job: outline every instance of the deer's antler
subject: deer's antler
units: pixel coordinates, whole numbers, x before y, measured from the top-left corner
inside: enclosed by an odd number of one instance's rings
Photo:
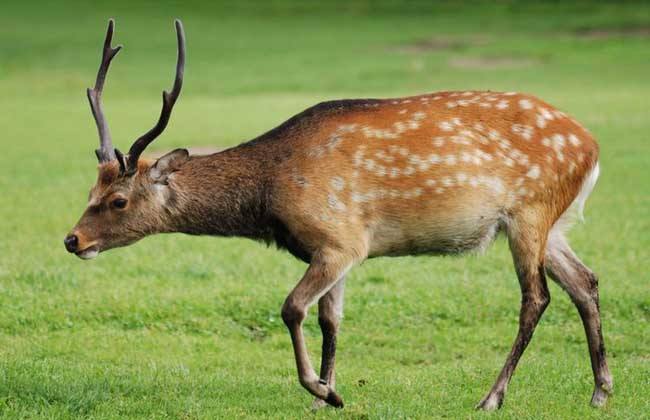
[[[180,20],[175,20],[175,26],[177,34],[178,50],[175,79],[171,92],[163,91],[162,97],[163,102],[160,116],[156,125],[136,140],[130,148],[126,161],[126,170],[134,173],[137,169],[137,164],[139,157],[146,147],[158,137],[165,129],[169,121],[173,107],[179,96],[182,88],[185,59],[185,36],[183,26]]]
[[[103,49],[101,63],[98,72],[94,88],[88,88],[87,93],[92,113],[96,122],[100,141],[100,148],[95,151],[100,163],[110,161],[117,158],[112,145],[111,137],[107,121],[102,109],[101,97],[106,76],[110,63],[113,58],[120,50],[123,46],[111,47],[111,43],[114,30],[114,20],[110,18]]]

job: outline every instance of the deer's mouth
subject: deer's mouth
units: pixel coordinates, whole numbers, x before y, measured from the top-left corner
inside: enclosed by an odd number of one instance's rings
[[[96,245],[92,245],[82,250],[75,252],[75,255],[82,259],[87,260],[95,258],[99,253],[99,247]]]

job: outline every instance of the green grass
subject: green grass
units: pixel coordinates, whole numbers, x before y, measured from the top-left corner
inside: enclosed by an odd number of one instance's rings
[[[315,417],[372,418],[648,418],[650,411],[650,199],[648,134],[650,130],[650,7],[646,4],[615,5],[553,2],[529,6],[508,2],[470,6],[448,1],[432,8],[423,2],[406,5],[385,1],[374,11],[367,2],[326,6],[321,3],[243,3],[231,8],[194,2],[97,5],[69,2],[37,6],[30,2],[3,3],[0,15],[0,130],[0,415],[15,418],[166,418],[309,417],[310,396],[298,385],[289,338],[279,317],[279,307],[306,267],[289,255],[247,240],[160,235],[86,263],[66,254],[61,239],[82,213],[88,188],[94,183],[96,134],[83,90],[93,82],[107,17],[117,18],[116,40],[126,46],[115,61],[106,87],[105,104],[115,141],[123,150],[155,121],[159,108],[159,91],[171,84],[175,49],[172,17],[182,17],[189,41],[185,90],[166,133],[154,144],[158,151],[180,146],[228,146],[253,137],[315,102],[332,98],[406,95],[445,89],[514,90],[532,92],[577,117],[595,133],[601,144],[601,178],[587,206],[587,224],[576,227],[571,235],[573,247],[600,276],[604,331],[616,393],[603,410],[589,408],[592,381],[582,324],[566,294],[551,284],[552,301],[511,383],[504,407],[496,414],[477,413],[472,409],[495,379],[515,335],[520,296],[507,246],[500,241],[484,257],[377,259],[355,269],[348,280],[345,317],[339,340],[338,387],[347,408],[321,411]],[[313,311],[305,329],[316,365],[320,334]],[[612,30],[606,37],[584,36],[591,29]],[[453,67],[458,62],[478,66]]]

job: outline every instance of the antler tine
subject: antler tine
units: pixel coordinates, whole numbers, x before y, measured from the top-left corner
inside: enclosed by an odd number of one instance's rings
[[[171,92],[163,91],[162,97],[163,101],[160,117],[156,125],[136,140],[131,147],[128,154],[128,170],[133,173],[137,168],[137,164],[139,157],[146,147],[162,133],[166,127],[169,121],[173,107],[180,94],[183,82],[185,59],[185,36],[183,26],[180,20],[176,19],[175,24],[177,35],[178,49],[175,79]]]
[[[102,53],[102,58],[98,72],[94,88],[87,88],[87,95],[94,118],[97,126],[100,142],[100,148],[95,151],[98,158],[99,162],[107,162],[116,159],[116,158],[107,121],[102,109],[101,97],[105,80],[111,60],[120,50],[123,46],[119,45],[115,48],[111,47],[112,38],[114,30],[114,20],[110,18]]]

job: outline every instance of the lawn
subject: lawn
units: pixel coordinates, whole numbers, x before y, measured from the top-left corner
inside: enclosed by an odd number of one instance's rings
[[[585,336],[576,310],[560,287],[550,284],[552,300],[512,381],[502,410],[492,415],[472,409],[494,381],[516,334],[520,295],[507,245],[501,240],[483,256],[456,258],[410,257],[372,260],[353,270],[347,283],[345,317],[339,338],[337,387],[346,403],[344,410],[324,409],[315,418],[641,418],[650,416],[650,142],[650,5],[625,2],[621,5],[551,2],[529,6],[506,1],[486,4],[381,2],[375,11],[367,1],[325,3],[247,2],[231,7],[196,1],[131,4],[122,0],[105,5],[66,1],[39,5],[9,0],[0,10],[0,353],[0,415],[9,418],[302,418],[311,416],[311,397],[298,385],[289,337],[279,316],[280,305],[307,266],[281,251],[247,240],[160,235],[85,262],[67,254],[61,241],[84,209],[88,190],[95,180],[97,136],[84,91],[94,80],[107,18],[116,17],[116,42],[126,46],[114,62],[103,99],[115,142],[123,150],[154,123],[159,111],[160,90],[171,85],[175,50],[172,17],[182,17],[189,42],[184,91],[167,132],[153,144],[158,152],[182,146],[226,147],[254,137],[310,105],[329,98],[402,96],[439,90],[480,89],[532,92],[582,121],[598,137],[601,147],[601,178],[586,208],[586,221],[571,232],[571,242],[584,261],[599,274],[603,328],[616,391],[605,408],[595,411],[588,404],[593,386]],[[315,365],[319,356],[320,334],[313,310],[305,328]]]

